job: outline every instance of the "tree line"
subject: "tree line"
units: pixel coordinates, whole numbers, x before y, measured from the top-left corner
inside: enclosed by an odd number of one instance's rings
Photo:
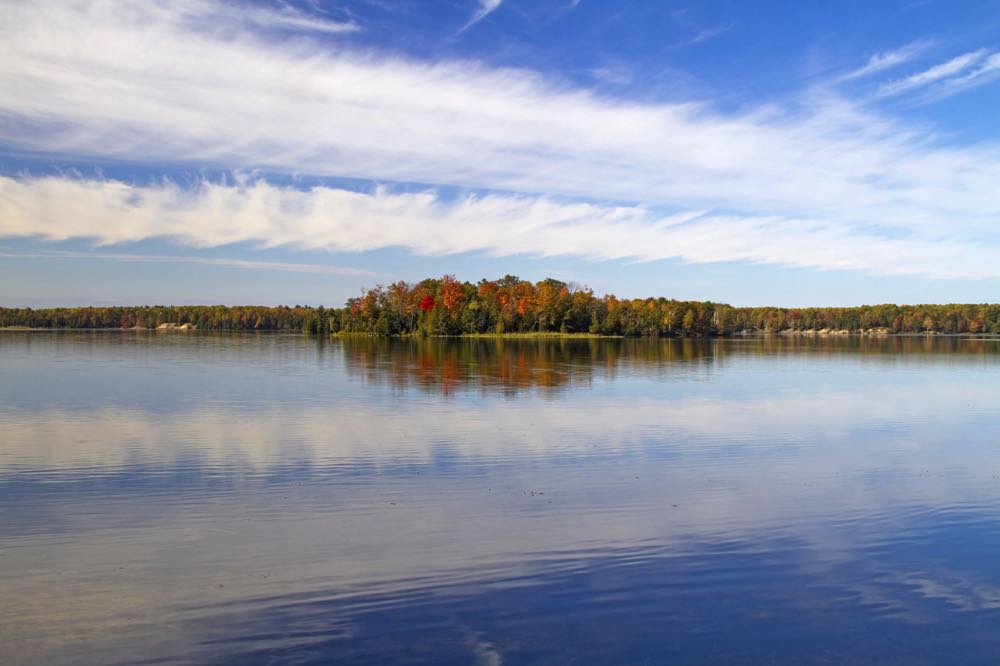
[[[1000,304],[895,305],[891,304],[833,308],[736,307],[721,303],[655,298],[619,299],[613,295],[597,296],[591,290],[551,278],[534,283],[510,275],[494,280],[482,280],[474,284],[446,275],[439,279],[426,279],[416,283],[401,282],[367,289],[340,308],[237,306],[161,306],[58,308],[50,309],[0,308],[0,326],[47,328],[154,328],[165,323],[189,323],[204,331],[302,331],[313,334],[350,333],[377,335],[448,335],[524,333],[581,333],[628,336],[716,336],[746,333],[836,330],[896,333],[1000,333]]]
[[[832,308],[737,307],[719,303],[658,298],[619,299],[613,295],[597,296],[591,291],[552,278],[533,283],[508,275],[497,280],[482,280],[474,284],[446,276],[413,284],[402,282],[372,288],[349,300],[345,308],[333,312],[327,325],[329,330],[382,335],[416,334],[447,335],[505,333],[583,333],[631,336],[708,336],[758,332],[839,330],[858,331],[880,329],[887,333],[1000,333],[1000,304],[884,305]]]
[[[0,327],[56,328],[65,329],[96,329],[123,328],[154,329],[168,323],[191,324],[202,330],[217,331],[302,331],[315,322],[315,329],[319,329],[319,320],[327,317],[325,309],[297,305],[293,307],[237,306],[156,306],[79,307],[42,309],[20,308],[0,308]]]

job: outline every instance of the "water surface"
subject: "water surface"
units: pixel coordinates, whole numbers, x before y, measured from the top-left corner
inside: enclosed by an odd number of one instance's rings
[[[879,664],[996,663],[1000,638],[1000,340],[951,338],[682,340],[319,340],[293,336],[105,332],[0,332],[0,663],[464,663]]]

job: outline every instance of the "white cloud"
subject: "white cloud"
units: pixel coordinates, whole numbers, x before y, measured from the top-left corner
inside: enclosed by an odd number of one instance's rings
[[[841,82],[864,77],[896,67],[911,60],[925,50],[930,44],[925,41],[909,43],[899,49],[873,54],[865,65],[840,77]]]
[[[265,242],[351,250],[396,244],[424,252],[454,252],[471,249],[649,259],[671,256],[693,261],[749,260],[806,266],[966,276],[998,263],[995,227],[1000,215],[1000,146],[945,147],[924,129],[893,120],[828,92],[805,94],[792,105],[724,115],[703,104],[627,102],[547,81],[535,72],[492,68],[473,62],[426,63],[343,50],[305,34],[290,40],[224,20],[225,30],[190,18],[194,10],[226,12],[213,3],[43,2],[8,5],[0,29],[0,143],[9,148],[51,155],[276,171],[509,191],[446,205],[432,195],[357,194],[320,187],[305,194],[257,183],[250,187],[202,186],[187,196],[172,186],[131,189],[119,183],[77,183],[54,180],[5,180],[4,187],[37,207],[4,215],[4,234],[93,235],[108,242],[173,234],[206,246],[251,238]],[[660,228],[643,206],[714,212],[686,225]],[[48,187],[76,202],[92,200],[104,217],[35,198]],[[640,206],[556,203],[570,197],[595,202],[629,202]],[[128,206],[127,196],[139,196],[142,206]]]
[[[885,96],[898,94],[927,86],[956,75],[966,70],[980,62],[985,58],[987,53],[983,48],[976,51],[965,53],[948,61],[902,79],[884,84],[879,88],[879,94]]]
[[[286,4],[273,7],[257,4],[232,4],[207,0],[174,0],[166,11],[175,16],[185,16],[192,27],[214,28],[238,26],[265,29],[290,30],[333,34],[354,32],[360,29],[356,24],[349,22],[340,22],[324,17],[306,13]],[[172,18],[168,16],[160,15],[164,18]]]
[[[92,259],[118,261],[129,263],[180,263],[197,264],[259,271],[263,270],[317,274],[366,276],[378,275],[370,271],[327,264],[314,264],[291,262],[279,262],[213,257],[205,257],[186,255],[157,255],[125,253],[91,252],[48,250],[37,252],[16,252],[0,250],[0,257],[7,258],[58,259]]]
[[[265,28],[284,28],[292,30],[312,31],[331,34],[354,32],[360,29],[356,24],[348,22],[341,22],[308,15],[298,11],[290,7],[286,7],[279,11],[264,9],[257,7],[241,7],[234,14],[234,18],[253,23]]]
[[[709,40],[726,33],[734,28],[735,24],[732,23],[712,28],[700,29],[695,35],[687,39],[681,41],[675,44],[673,48],[682,48],[695,45]]]
[[[897,239],[812,220],[710,214],[695,210],[662,216],[640,206],[608,206],[560,201],[545,197],[493,194],[446,201],[433,191],[394,193],[382,187],[367,193],[321,186],[303,191],[258,180],[234,185],[204,183],[190,190],[168,183],[139,187],[112,180],[85,180],[56,177],[16,179],[0,177],[0,236],[36,236],[48,239],[91,238],[107,245],[164,236],[202,247],[244,242],[346,252],[402,247],[424,254],[484,252],[496,255],[570,255],[601,259],[678,259],[690,262],[750,261],[801,267],[860,270],[883,274],[923,274],[940,277],[1000,277],[995,248],[962,241],[926,238]]]
[[[993,81],[1000,77],[1000,52],[995,52],[983,60],[981,64],[974,69],[960,76],[954,77],[943,82],[934,92],[929,99],[940,99]]]
[[[458,32],[458,35],[466,31],[495,11],[501,5],[503,0],[479,0],[478,8],[470,19]]]

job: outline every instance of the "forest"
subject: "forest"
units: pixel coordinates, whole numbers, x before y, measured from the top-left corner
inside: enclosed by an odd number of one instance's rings
[[[191,324],[201,331],[299,331],[311,334],[421,335],[426,336],[485,334],[584,334],[618,336],[702,337],[752,333],[813,332],[927,333],[956,334],[1000,333],[1000,304],[893,305],[887,304],[850,307],[735,307],[715,302],[682,301],[660,297],[620,299],[612,295],[596,296],[592,290],[550,278],[534,283],[509,275],[472,284],[447,275],[410,284],[402,281],[365,290],[340,308],[299,306],[158,306],[54,308],[50,309],[0,308],[0,327],[96,329],[107,328],[154,329],[163,324]]]

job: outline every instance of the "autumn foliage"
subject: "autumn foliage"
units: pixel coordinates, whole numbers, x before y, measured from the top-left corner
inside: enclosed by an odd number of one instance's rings
[[[155,328],[162,323],[192,323],[200,330],[241,331],[303,331],[310,333],[344,332],[377,335],[459,335],[464,334],[550,332],[635,336],[709,336],[756,332],[813,331],[831,330],[900,333],[1000,334],[1000,305],[980,304],[924,305],[880,305],[839,308],[734,307],[720,303],[654,298],[620,299],[613,295],[597,296],[589,289],[551,278],[533,283],[510,275],[473,284],[448,275],[438,279],[427,279],[417,283],[399,282],[367,289],[340,308],[238,306],[155,306],[35,309],[25,308],[0,308],[0,327],[20,326],[44,328]]]
[[[620,299],[613,295],[597,296],[589,289],[550,278],[534,283],[509,275],[472,284],[448,275],[411,284],[402,282],[366,290],[360,297],[349,300],[346,308],[338,312],[332,330],[383,335],[410,334],[445,335],[503,333],[552,332],[636,336],[708,336],[752,332],[847,330],[875,330],[892,333],[1000,333],[1000,305],[881,305],[844,308],[738,308],[719,303],[658,298]],[[375,302],[370,314],[358,316],[357,301]]]

